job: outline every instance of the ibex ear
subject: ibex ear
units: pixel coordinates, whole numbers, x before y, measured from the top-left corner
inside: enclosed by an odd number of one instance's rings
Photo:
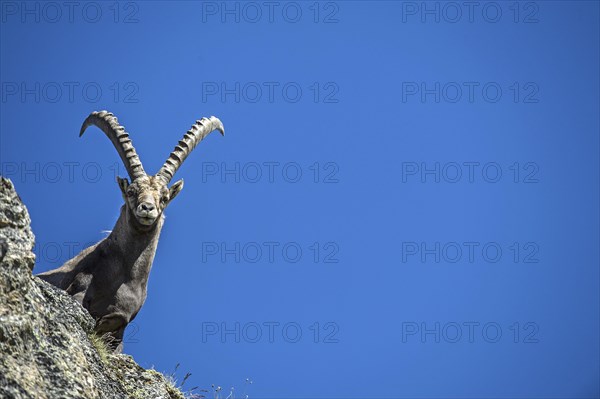
[[[169,191],[169,200],[172,201],[179,193],[182,189],[184,184],[183,178],[173,184],[170,188]]]
[[[121,190],[124,198],[126,198],[126,192],[129,185],[127,178],[122,178],[117,176],[117,180],[119,187]]]

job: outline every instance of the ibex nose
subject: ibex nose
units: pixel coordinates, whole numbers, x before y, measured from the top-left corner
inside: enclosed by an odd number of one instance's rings
[[[149,212],[153,210],[154,210],[154,205],[150,203],[144,202],[145,203],[141,203],[138,208],[140,208],[140,210]]]

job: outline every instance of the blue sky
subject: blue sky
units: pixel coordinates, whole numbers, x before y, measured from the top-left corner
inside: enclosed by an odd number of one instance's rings
[[[109,109],[128,129],[146,170],[156,172],[179,139],[197,118],[216,115],[225,123],[226,137],[209,136],[188,159],[175,177],[185,179],[185,189],[170,206],[151,275],[147,302],[126,334],[125,350],[144,366],[170,372],[180,362],[178,374],[193,373],[184,387],[217,385],[254,398],[451,398],[595,397],[599,396],[599,161],[599,9],[597,1],[484,2],[471,9],[462,3],[374,1],[306,2],[81,2],[71,8],[63,3],[1,1],[0,155],[3,175],[12,179],[30,212],[37,241],[37,272],[53,269],[112,228],[122,202],[114,174],[126,175],[114,148],[97,129],[78,139],[79,126],[91,111]]]

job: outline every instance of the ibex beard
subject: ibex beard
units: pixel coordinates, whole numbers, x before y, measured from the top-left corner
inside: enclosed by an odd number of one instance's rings
[[[148,280],[164,219],[164,210],[183,188],[183,179],[168,187],[169,183],[183,162],[200,141],[215,129],[224,134],[223,125],[217,117],[199,119],[185,134],[156,175],[147,175],[127,133],[112,113],[102,111],[91,113],[82,125],[80,137],[90,125],[98,126],[113,143],[122,160],[131,180],[118,177],[117,181],[125,202],[120,211],[120,215],[111,233],[98,243],[87,248],[59,268],[36,275],[42,279],[64,290],[86,308],[96,321],[95,332],[105,336],[111,349],[121,353],[124,329],[136,316],[146,299]]]

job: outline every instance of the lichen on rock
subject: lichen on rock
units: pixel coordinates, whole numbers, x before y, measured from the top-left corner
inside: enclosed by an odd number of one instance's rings
[[[131,356],[104,352],[93,332],[94,321],[87,311],[63,291],[31,275],[36,258],[33,253],[34,237],[30,227],[30,219],[27,209],[17,194],[11,181],[0,176],[0,394],[0,398],[28,399],[113,398],[184,399],[183,394],[173,386],[167,378],[153,370],[147,370],[138,365]]]

